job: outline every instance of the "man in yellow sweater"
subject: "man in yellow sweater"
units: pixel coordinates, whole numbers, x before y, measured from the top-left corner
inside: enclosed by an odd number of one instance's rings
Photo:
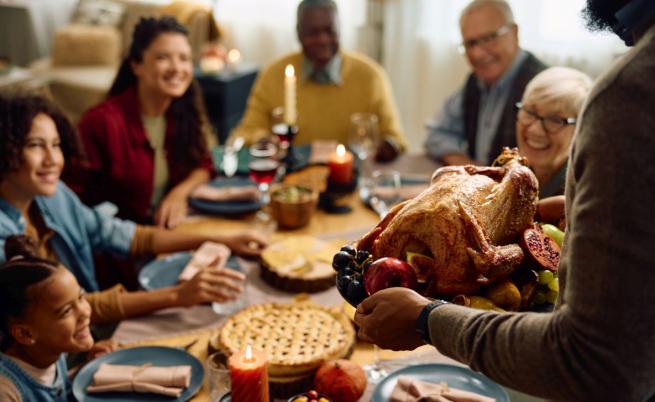
[[[406,148],[407,144],[401,129],[397,110],[387,76],[379,65],[364,55],[339,50],[339,30],[336,4],[331,0],[302,0],[298,6],[297,21],[297,31],[303,52],[290,54],[274,62],[259,75],[252,90],[244,117],[232,133],[232,137],[241,136],[251,143],[271,132],[273,109],[284,105],[284,72],[286,65],[292,64],[298,77],[297,88],[297,119],[298,133],[294,142],[300,144],[318,140],[332,139],[344,144],[348,143],[351,115],[360,112],[373,113],[379,118],[380,139],[376,154],[377,161],[390,161]]]

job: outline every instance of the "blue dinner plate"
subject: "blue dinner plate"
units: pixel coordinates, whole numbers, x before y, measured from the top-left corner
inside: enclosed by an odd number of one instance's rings
[[[236,215],[256,211],[261,208],[261,204],[259,200],[223,201],[213,201],[197,198],[189,198],[189,205],[197,211],[209,214],[224,215]],[[230,178],[222,177],[215,179],[207,184],[215,187],[255,186],[256,184],[248,178],[235,176]]]
[[[140,284],[143,289],[150,290],[175,285],[178,281],[178,277],[184,268],[192,258],[191,252],[179,252],[150,262],[143,266],[139,273],[138,279]],[[243,272],[235,256],[231,256],[226,263],[226,266],[239,272]]]
[[[390,398],[392,391],[396,385],[399,376],[407,376],[417,380],[433,383],[437,383],[446,382],[450,387],[477,393],[489,397],[495,398],[497,402],[511,402],[507,393],[500,385],[495,383],[483,375],[475,372],[465,367],[445,364],[420,364],[406,367],[393,372],[383,379],[375,388],[373,393],[372,402],[387,402]]]
[[[149,346],[119,350],[99,357],[91,361],[80,370],[73,382],[73,393],[78,402],[135,402],[148,401],[179,402],[186,401],[198,392],[203,383],[204,377],[204,369],[201,363],[193,356],[182,350],[174,348],[154,346]],[[86,391],[87,386],[91,384],[93,376],[102,363],[128,365],[141,365],[149,363],[155,366],[165,366],[188,365],[192,366],[191,380],[189,385],[178,398],[146,393],[138,393],[116,392],[89,394]]]

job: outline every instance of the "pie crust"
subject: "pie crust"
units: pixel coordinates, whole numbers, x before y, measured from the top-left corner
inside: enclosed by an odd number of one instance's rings
[[[279,289],[290,292],[306,292],[310,293],[325,290],[335,285],[336,275],[331,265],[332,257],[344,241],[323,241],[310,236],[290,236],[283,240],[272,244],[263,250],[261,257],[262,264],[261,275],[263,279],[271,285]]]
[[[276,303],[255,305],[243,310],[228,319],[221,329],[218,338],[218,348],[229,355],[244,349],[248,343],[255,349],[265,352],[268,357],[269,376],[274,380],[279,377],[281,382],[313,373],[324,361],[346,357],[351,353],[355,342],[355,331],[349,320],[340,309],[323,307],[310,302],[283,304]]]

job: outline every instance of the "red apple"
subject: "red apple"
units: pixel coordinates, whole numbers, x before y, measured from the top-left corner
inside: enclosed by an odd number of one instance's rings
[[[366,292],[371,295],[380,290],[392,287],[404,287],[416,290],[418,286],[417,277],[414,269],[406,262],[396,258],[388,257],[383,257],[373,262],[366,270],[364,274],[364,284]]]

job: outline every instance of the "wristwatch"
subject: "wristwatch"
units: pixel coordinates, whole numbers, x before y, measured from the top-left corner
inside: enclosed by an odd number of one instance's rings
[[[428,304],[423,308],[416,321],[416,330],[426,344],[431,344],[429,329],[429,316],[432,310],[436,308],[449,303],[449,302],[440,299],[436,299]]]

